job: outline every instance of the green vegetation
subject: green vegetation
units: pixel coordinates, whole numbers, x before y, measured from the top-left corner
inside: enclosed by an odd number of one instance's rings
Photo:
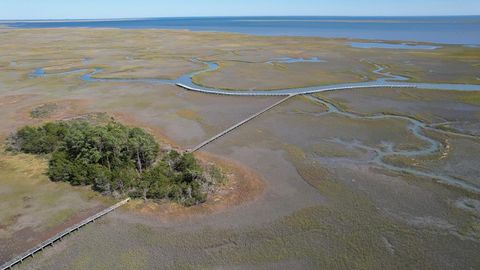
[[[60,107],[58,105],[54,103],[49,103],[51,104],[44,104],[35,108],[30,112],[30,116],[33,118],[43,118],[48,116]]]
[[[128,195],[135,198],[152,199],[170,199],[188,206],[198,204],[206,200],[208,188],[218,181],[223,181],[218,169],[210,168],[204,170],[191,153],[182,154],[173,150],[160,154],[160,148],[153,137],[140,128],[131,128],[115,122],[99,125],[94,125],[87,121],[73,121],[71,122],[56,122],[37,127],[26,126],[10,137],[9,142],[9,150],[32,154],[38,154],[49,155],[50,159],[47,174],[52,181],[64,181],[76,185],[91,185],[94,190],[116,196]]]
[[[480,105],[480,94],[478,93],[467,93],[469,94],[462,95],[462,96],[458,98],[461,102],[468,103],[466,104]]]

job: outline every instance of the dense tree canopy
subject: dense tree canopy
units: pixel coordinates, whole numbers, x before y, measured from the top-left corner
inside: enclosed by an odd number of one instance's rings
[[[60,122],[50,123],[37,127],[28,126],[21,129],[10,138],[10,149],[33,154],[46,154],[50,155],[48,175],[52,181],[64,181],[69,182],[73,185],[91,185],[96,191],[112,194],[127,194],[133,197],[159,199],[170,199],[188,205],[198,204],[206,200],[208,186],[212,184],[212,178],[221,178],[217,175],[212,176],[199,165],[191,153],[182,154],[175,151],[166,152],[159,158],[160,149],[153,136],[138,128],[131,128],[115,122],[102,125],[93,125],[86,121],[77,121],[73,122]]]

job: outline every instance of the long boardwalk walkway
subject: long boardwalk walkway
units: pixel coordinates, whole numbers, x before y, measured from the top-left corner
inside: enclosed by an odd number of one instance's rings
[[[240,122],[225,130],[211,138],[201,143],[195,147],[189,150],[191,151],[188,152],[195,152],[212,142],[225,135],[237,128],[252,120],[257,117],[266,112],[270,110],[291,98],[297,95],[293,94],[286,97],[281,100],[257,113]]]
[[[59,240],[73,232],[90,223],[111,212],[125,204],[131,199],[128,198],[110,207],[105,209],[98,213],[92,216],[73,226],[68,228],[49,239],[43,242],[35,247],[7,262],[1,266],[1,270],[11,269],[14,266],[22,262],[27,258],[31,256],[32,257],[38,252],[49,246],[53,246],[54,243]]]
[[[228,90],[216,89],[205,87],[191,85],[187,85],[182,83],[177,83],[176,85],[186,90],[191,91],[209,94],[232,96],[278,96],[301,95],[312,94],[322,92],[332,91],[337,90],[358,89],[367,88],[419,88],[420,84],[410,83],[397,83],[393,82],[381,83],[376,83],[365,82],[361,83],[356,83],[332,86],[314,87],[310,87],[298,89],[269,90],[248,91],[242,90]]]

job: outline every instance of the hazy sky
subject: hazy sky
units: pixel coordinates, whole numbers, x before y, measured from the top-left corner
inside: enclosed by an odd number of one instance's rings
[[[315,15],[380,16],[403,15],[411,16],[420,15],[480,15],[480,0],[221,0],[136,0],[132,1],[120,0],[0,0],[0,19],[26,19],[103,18],[158,17],[219,16],[247,16],[270,15]]]

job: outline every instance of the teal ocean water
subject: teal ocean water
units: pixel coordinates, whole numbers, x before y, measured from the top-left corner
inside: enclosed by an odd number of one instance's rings
[[[375,40],[395,40],[442,43],[447,44],[459,44],[473,46],[480,46],[480,16],[456,16],[452,17],[235,17],[169,18],[129,19],[107,20],[23,21],[0,21],[1,25],[17,28],[49,28],[72,27],[104,28],[143,29],[187,29],[193,31],[214,31],[239,33],[259,35],[288,36],[308,36],[338,38],[355,38]]]

